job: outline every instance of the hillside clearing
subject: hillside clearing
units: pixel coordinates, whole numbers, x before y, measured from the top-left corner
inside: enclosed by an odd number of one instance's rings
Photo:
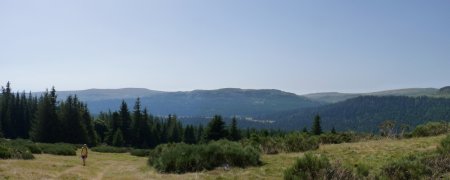
[[[131,156],[127,153],[120,154],[116,153],[99,153],[91,151],[87,162],[87,166],[83,167],[79,156],[59,156],[43,154],[37,155],[35,160],[0,160],[0,179],[282,179],[284,169],[291,166],[297,158],[303,155],[303,153],[285,153],[274,155],[262,155],[263,166],[257,167],[252,167],[244,169],[238,168],[234,168],[227,170],[220,168],[210,171],[194,173],[178,174],[162,174],[158,173],[152,168],[147,165],[147,158]],[[348,143],[332,145],[324,145],[314,152],[325,154],[333,161],[337,160],[342,162],[345,166],[354,166],[362,163],[373,169],[378,169],[387,162],[393,159],[397,159],[412,153],[434,150],[439,142],[445,136],[437,136],[435,137],[417,138],[401,140],[386,139],[382,140],[353,143]]]

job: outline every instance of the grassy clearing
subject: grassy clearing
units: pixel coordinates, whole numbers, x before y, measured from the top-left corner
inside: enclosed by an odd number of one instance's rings
[[[0,179],[282,179],[283,171],[294,163],[297,157],[303,156],[303,153],[282,153],[275,155],[262,155],[263,165],[258,167],[240,168],[231,168],[229,171],[222,168],[217,168],[211,171],[207,171],[195,173],[177,174],[162,174],[147,165],[147,158],[133,156],[128,153],[102,153],[90,151],[86,167],[82,166],[78,149],[77,156],[59,156],[44,154],[35,155],[36,159],[32,160],[0,160]],[[323,145],[317,150],[312,152],[325,154],[333,161],[338,160],[348,166],[353,166],[356,164],[364,163],[372,169],[378,169],[390,160],[397,159],[412,153],[425,151],[434,150],[444,136],[435,136],[437,137],[416,138],[401,140],[391,140],[387,139],[375,141],[329,145]]]

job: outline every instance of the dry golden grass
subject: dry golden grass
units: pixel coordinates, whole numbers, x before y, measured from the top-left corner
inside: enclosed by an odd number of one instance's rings
[[[272,155],[262,155],[263,165],[259,167],[239,168],[233,168],[229,170],[218,168],[214,170],[195,173],[177,174],[162,174],[157,172],[152,168],[147,165],[147,158],[131,156],[127,153],[122,154],[110,153],[99,153],[91,151],[87,162],[87,166],[84,167],[79,156],[57,156],[44,154],[42,155],[35,155],[37,159],[31,160],[0,160],[0,179],[215,179],[282,179],[284,169],[289,168],[302,153],[295,153]],[[350,166],[360,163],[364,163],[373,169],[377,169],[390,160],[399,158],[408,154],[422,151],[433,150],[439,142],[444,136],[436,136],[438,137],[419,138],[400,140],[382,140],[354,143],[349,143],[334,145],[324,145],[314,152],[326,154],[332,160],[339,160]]]

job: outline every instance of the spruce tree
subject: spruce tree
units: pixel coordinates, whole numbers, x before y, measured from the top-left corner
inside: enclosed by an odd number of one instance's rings
[[[32,140],[40,142],[54,143],[60,141],[60,129],[61,127],[58,118],[56,110],[56,93],[54,87],[51,92],[46,91],[41,97],[38,102],[37,108],[32,124],[30,135]]]
[[[126,144],[130,142],[131,142],[131,138],[132,138],[130,134],[131,120],[130,112],[126,103],[123,99],[119,111],[121,123],[121,127],[120,128],[123,134],[124,140]]]
[[[113,146],[117,146],[119,147],[124,145],[124,141],[122,133],[120,129],[116,129],[118,130],[114,133],[113,138],[112,144]]]
[[[131,137],[132,139],[131,144],[136,147],[141,145],[140,129],[142,129],[139,127],[142,119],[142,114],[141,109],[140,98],[137,98],[136,102],[135,102],[133,114],[132,118],[131,133]]]
[[[229,132],[229,137],[228,139],[233,141],[237,141],[241,139],[241,135],[239,129],[237,127],[237,120],[234,116],[232,119],[232,121]]]
[[[81,104],[81,115],[83,122],[83,124],[87,132],[88,140],[88,142],[87,142],[89,146],[95,146],[98,142],[98,138],[96,133],[94,127],[91,116],[89,112],[89,110],[85,104]]]
[[[207,131],[206,132],[206,136],[208,141],[213,140],[218,140],[227,137],[227,132],[225,129],[225,124],[221,116],[217,115],[215,115],[213,119],[208,123]]]
[[[312,128],[312,132],[314,135],[318,135],[322,134],[321,121],[321,119],[319,115],[316,115],[314,119],[313,127]]]
[[[332,134],[336,134],[336,131],[334,126],[333,125],[331,132]]]
[[[194,131],[194,127],[189,125],[187,126],[186,127],[184,132],[183,141],[187,144],[194,144],[196,143],[196,139]]]
[[[81,108],[80,110],[81,105],[76,96],[73,97],[69,95],[65,101],[61,102],[60,107],[61,110],[60,115],[61,122],[63,123],[64,131],[61,135],[62,135],[62,141],[64,142],[76,144],[88,144],[88,133],[82,119]]]

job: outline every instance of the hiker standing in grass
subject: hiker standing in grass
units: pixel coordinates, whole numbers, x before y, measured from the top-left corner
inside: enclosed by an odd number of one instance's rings
[[[88,154],[88,149],[86,144],[85,143],[81,149],[81,157],[83,161],[83,166],[85,166],[85,162],[87,158]]]

